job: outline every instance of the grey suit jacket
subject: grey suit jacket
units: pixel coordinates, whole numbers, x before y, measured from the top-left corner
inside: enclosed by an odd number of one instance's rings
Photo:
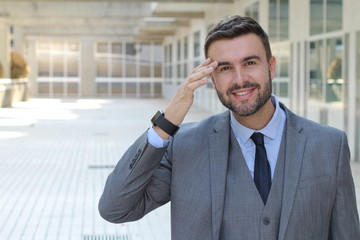
[[[171,214],[172,240],[186,240],[219,239],[223,212],[229,145],[229,111],[210,117],[198,123],[183,124],[167,148],[156,148],[147,143],[146,132],[128,149],[108,178],[99,203],[99,211],[103,218],[111,222],[118,223],[132,221],[142,218],[147,213],[171,200]],[[359,220],[356,203],[354,185],[349,163],[350,155],[346,135],[342,131],[315,123],[297,116],[281,104],[287,115],[286,128],[286,141],[283,198],[278,239],[328,239],[351,240],[360,239]]]

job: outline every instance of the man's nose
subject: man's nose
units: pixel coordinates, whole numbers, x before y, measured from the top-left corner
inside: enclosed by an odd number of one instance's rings
[[[234,68],[232,79],[233,83],[235,83],[241,86],[242,84],[242,83],[246,82],[246,74],[238,67],[236,68]]]

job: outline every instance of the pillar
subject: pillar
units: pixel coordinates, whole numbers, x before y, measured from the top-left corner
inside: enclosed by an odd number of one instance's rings
[[[3,78],[10,78],[11,57],[10,46],[10,30],[8,25],[6,24],[0,23],[0,62],[2,66],[3,72]]]
[[[81,41],[81,74],[80,95],[83,97],[92,97],[96,95],[95,70],[94,51],[94,47],[93,45],[94,43],[92,39],[85,39]]]
[[[36,48],[35,39],[31,38],[30,38],[26,41],[28,41],[28,64],[30,67],[30,72],[28,78],[29,78],[29,82],[30,92],[31,96],[37,96],[38,92],[38,85],[37,81],[38,71],[37,65]]]

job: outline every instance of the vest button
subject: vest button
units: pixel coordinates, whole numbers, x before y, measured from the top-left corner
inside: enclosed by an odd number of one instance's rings
[[[266,217],[266,218],[263,219],[263,224],[265,225],[269,225],[270,223],[270,219]]]

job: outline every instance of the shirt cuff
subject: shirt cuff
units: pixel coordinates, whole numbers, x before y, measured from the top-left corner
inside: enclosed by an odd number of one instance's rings
[[[152,127],[151,126],[148,130],[147,135],[148,142],[153,146],[157,148],[161,148],[169,146],[168,145],[170,140],[165,140],[160,137]]]

